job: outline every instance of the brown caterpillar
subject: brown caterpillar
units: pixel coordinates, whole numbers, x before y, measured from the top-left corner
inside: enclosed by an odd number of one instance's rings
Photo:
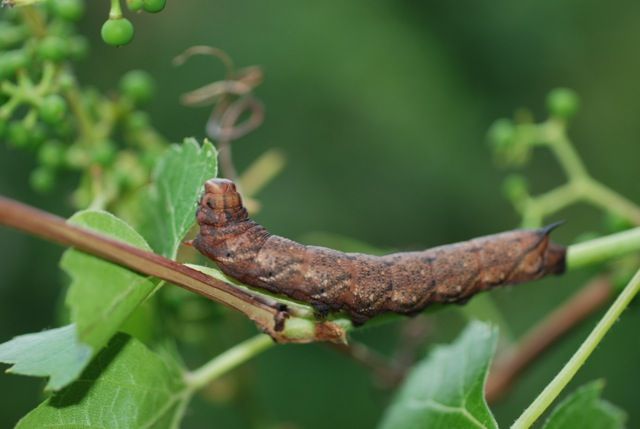
[[[355,324],[361,324],[376,315],[391,312],[411,315],[419,312],[432,303],[464,303],[474,294],[497,286],[534,280],[549,274],[558,274],[564,272],[566,248],[549,241],[548,234],[556,225],[534,230],[516,230],[482,237],[459,243],[432,248],[424,251],[397,253],[381,256],[341,252],[327,248],[303,245],[282,237],[272,235],[263,227],[250,219],[233,182],[225,179],[211,179],[205,183],[205,192],[200,200],[197,215],[200,230],[193,244],[202,253],[215,261],[224,273],[244,283],[311,304],[321,313],[325,314],[329,311],[346,311]]]

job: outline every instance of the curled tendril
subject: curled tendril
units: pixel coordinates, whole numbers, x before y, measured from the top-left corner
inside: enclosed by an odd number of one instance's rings
[[[226,71],[225,79],[215,81],[181,95],[181,103],[193,107],[214,105],[206,126],[207,135],[218,142],[219,159],[222,172],[225,176],[237,181],[238,177],[231,155],[231,142],[245,136],[260,126],[264,119],[264,106],[253,94],[254,89],[263,82],[263,72],[259,67],[253,66],[236,70],[234,63],[228,54],[219,48],[204,46],[193,46],[174,58],[174,65],[181,65],[195,55],[202,55],[213,56],[222,62]]]

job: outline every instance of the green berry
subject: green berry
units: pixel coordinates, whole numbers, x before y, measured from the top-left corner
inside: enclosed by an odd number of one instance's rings
[[[30,178],[30,184],[36,191],[41,192],[46,192],[50,190],[53,186],[55,181],[55,177],[54,173],[51,169],[44,167],[38,167],[31,173]]]
[[[58,79],[58,83],[61,90],[66,91],[72,89],[75,85],[75,78],[72,74],[65,71],[61,74],[59,75]]]
[[[65,162],[69,167],[75,168],[82,169],[86,167],[89,162],[89,156],[87,152],[82,145],[78,144],[74,144],[67,149],[65,155]]]
[[[103,25],[101,29],[101,38],[108,44],[114,46],[119,46],[127,44],[133,39],[134,33],[134,28],[132,23],[127,18],[117,18],[113,19],[109,18]]]
[[[80,19],[84,13],[84,2],[81,0],[50,0],[49,3],[54,14],[66,20],[71,21],[76,21]]]
[[[514,141],[516,133],[516,128],[512,121],[507,119],[497,119],[491,126],[488,132],[488,140],[493,145],[496,150],[504,149],[510,146]]]
[[[22,41],[27,37],[29,33],[26,28],[26,27],[14,25],[8,22],[0,22],[0,49],[5,49],[9,48],[18,44]]]
[[[166,4],[166,0],[143,0],[143,7],[146,12],[155,13],[162,11],[165,8]]]
[[[26,67],[29,61],[29,58],[27,54],[24,50],[18,49],[20,50],[15,50],[7,51],[0,53],[0,77],[5,78],[13,76],[18,69]]]
[[[149,115],[145,112],[139,111],[135,111],[127,116],[125,120],[125,124],[128,130],[134,133],[141,131],[148,127],[150,122]]]
[[[94,147],[91,148],[92,153],[92,157],[93,161],[99,164],[103,165],[107,165],[111,163],[114,159],[116,154],[116,145],[112,141],[108,140],[102,140],[104,141],[97,142]]]
[[[46,36],[40,43],[38,47],[38,53],[42,59],[57,62],[65,59],[69,53],[69,44],[62,37],[56,36]]]
[[[510,201],[515,202],[521,201],[528,197],[528,185],[526,179],[522,176],[516,174],[512,174],[506,178],[503,184],[503,191],[505,195]]]
[[[140,11],[143,7],[143,0],[126,0],[126,3],[129,10],[134,11]]]
[[[64,117],[67,110],[67,104],[63,97],[57,94],[51,94],[43,99],[43,100],[39,107],[39,114],[43,121],[49,124],[54,125],[60,122]]]
[[[147,102],[152,98],[154,91],[154,83],[150,74],[141,70],[134,70],[126,73],[120,80],[120,89],[123,94],[124,95],[132,100],[135,104],[139,104]]]
[[[23,148],[28,146],[31,142],[29,130],[27,128],[22,122],[15,121],[8,124],[7,135],[7,139],[10,144],[16,147]]]
[[[577,113],[579,106],[579,97],[573,90],[565,88],[556,88],[549,93],[547,97],[547,107],[552,116],[564,119],[567,119],[573,116]]]
[[[41,164],[47,167],[55,168],[59,166],[63,163],[65,156],[65,151],[63,146],[60,142],[56,141],[46,141],[40,148],[38,152],[38,159]]]

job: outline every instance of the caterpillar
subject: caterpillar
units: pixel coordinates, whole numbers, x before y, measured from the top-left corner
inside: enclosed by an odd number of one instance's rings
[[[549,233],[556,225],[530,230],[515,230],[477,238],[468,241],[436,247],[424,251],[395,253],[382,256],[342,252],[322,247],[303,245],[283,237],[270,234],[265,228],[250,219],[234,183],[226,179],[211,179],[205,183],[205,190],[198,204],[197,219],[200,229],[192,244],[197,250],[214,261],[224,273],[246,284],[310,304],[321,314],[341,311],[347,313],[355,324],[362,324],[374,316],[388,312],[412,315],[435,303],[464,303],[475,294],[501,285],[514,284],[538,279],[549,274],[561,274],[565,269],[566,248],[549,240]]]

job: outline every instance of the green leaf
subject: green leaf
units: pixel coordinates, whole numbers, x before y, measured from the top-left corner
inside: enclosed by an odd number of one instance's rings
[[[217,175],[217,152],[211,143],[206,139],[201,147],[194,138],[184,140],[183,145],[173,145],[164,153],[153,173],[153,181],[148,194],[144,201],[144,216],[142,220],[144,235],[156,252],[173,259],[182,240],[195,222],[195,214],[197,206],[197,200],[203,189],[203,185],[205,181]]]
[[[67,295],[66,302],[71,311],[71,319],[77,326],[77,332],[79,340],[91,346],[96,351],[102,348],[140,304],[150,295],[156,285],[147,277],[96,257],[71,249],[64,253],[61,263],[62,268],[70,275],[72,282]],[[143,249],[149,250],[148,246],[139,234],[123,221],[109,213],[94,211],[84,211],[73,216],[68,222],[95,230]]]
[[[545,424],[543,429],[565,429],[569,428],[592,429],[613,429],[624,428],[626,415],[624,411],[604,400],[599,397],[605,384],[601,379],[582,386],[558,405],[551,414]]]
[[[491,360],[496,347],[498,336],[498,330],[480,322],[472,322],[453,344],[436,348],[429,357],[417,365],[410,374],[386,413],[380,427],[397,429],[403,428],[497,428],[497,424],[484,398],[484,385]]]
[[[18,422],[17,428],[176,428],[191,394],[185,387],[180,369],[175,362],[161,357],[147,349],[142,343],[124,334],[118,334],[110,342],[93,360],[80,379],[61,391],[56,393],[29,413]]]
[[[92,348],[77,341],[75,324],[37,333],[22,335],[0,345],[0,362],[14,364],[6,372],[31,376],[49,377],[46,389],[59,389],[76,379],[90,360],[92,353]]]
[[[66,302],[71,311],[71,318],[74,323],[61,328],[20,336],[0,345],[0,362],[14,364],[7,372],[25,375],[49,377],[46,389],[59,390],[77,378],[95,353],[103,347],[129,317],[155,288],[155,284],[146,277],[101,259],[70,249],[63,255],[61,266],[72,278]],[[84,211],[73,216],[68,222],[89,228],[147,250],[149,246],[133,229],[121,220],[106,212]]]

